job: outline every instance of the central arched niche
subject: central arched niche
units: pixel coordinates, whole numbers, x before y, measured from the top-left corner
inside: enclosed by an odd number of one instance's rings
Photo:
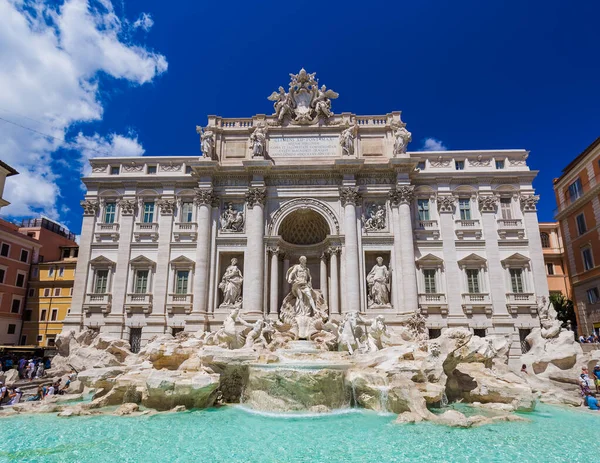
[[[313,245],[323,242],[330,233],[329,225],[323,216],[312,209],[304,208],[293,212],[284,218],[279,228],[279,234],[285,242],[296,245]]]

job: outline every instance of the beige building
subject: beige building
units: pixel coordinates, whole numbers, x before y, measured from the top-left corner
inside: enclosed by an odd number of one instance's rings
[[[448,327],[468,327],[479,335],[501,333],[514,337],[512,356],[520,355],[520,339],[538,324],[537,297],[549,295],[536,209],[538,199],[531,184],[537,173],[529,169],[525,149],[421,152],[406,150],[411,137],[398,111],[372,117],[330,111],[337,94],[317,85],[314,76],[303,71],[293,76],[287,92],[282,88],[270,96],[276,113],[245,118],[208,117],[208,126],[199,129],[202,157],[99,158],[91,160],[91,174],[83,179],[87,189],[73,302],[64,329],[92,328],[130,340],[135,351],[157,333],[216,329],[234,307],[241,307],[246,318],[278,317],[290,294],[291,269],[305,255],[312,288],[318,293],[317,303],[334,319],[354,310],[368,317],[383,315],[391,329],[416,310],[426,317],[431,337]]]
[[[4,191],[6,178],[10,176],[17,175],[18,173],[17,171],[5,163],[0,160],[0,210],[1,208],[10,204],[7,200],[4,199]]]
[[[571,289],[566,260],[566,255],[559,224],[558,222],[540,222],[540,236],[546,269],[549,291],[550,294],[561,294],[570,299],[571,297]]]

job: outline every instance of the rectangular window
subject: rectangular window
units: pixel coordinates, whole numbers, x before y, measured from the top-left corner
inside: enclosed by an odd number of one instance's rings
[[[427,221],[430,220],[429,205],[429,200],[427,199],[418,199],[417,203],[418,209],[419,220],[423,221]]]
[[[69,258],[70,256],[70,249],[66,248],[68,249],[63,249],[62,254],[62,258],[65,259]]]
[[[2,243],[1,247],[0,248],[0,256],[7,257],[9,257],[10,245],[6,243]]]
[[[436,329],[430,328],[429,330],[428,328],[429,335],[429,339],[433,339],[438,338],[441,336],[441,329]]]
[[[27,343],[27,335],[22,335],[21,338],[20,345],[26,345]]]
[[[425,170],[426,164],[424,161],[420,161],[422,162],[418,162],[417,167],[420,170]]]
[[[20,260],[23,262],[27,263],[29,258],[29,251],[25,250],[21,250],[20,256]]]
[[[110,171],[110,175],[119,175],[120,171],[120,167],[118,166],[111,166]]]
[[[25,275],[21,273],[18,273],[17,276],[15,284],[15,286],[23,288],[25,281]]]
[[[54,295],[55,297],[59,297],[61,294],[61,289],[59,288],[55,288],[54,291]]]
[[[148,165],[147,168],[147,174],[149,174],[153,175],[157,173],[157,166],[155,165]]]
[[[51,312],[51,321],[55,321],[57,320],[58,310],[59,309],[54,308]]]
[[[28,322],[32,320],[32,309],[26,309],[24,315],[24,321],[26,321]]]
[[[458,170],[464,170],[464,161],[455,161],[455,169]]]
[[[592,251],[590,247],[587,247],[582,250],[582,255],[584,267],[584,270],[589,270],[593,268],[594,266],[592,254]]]
[[[512,215],[512,203],[511,198],[501,198],[500,200],[501,212],[502,219],[509,220],[513,218]]]
[[[50,347],[54,347],[55,345],[55,336],[50,336],[50,334],[47,338],[47,346]]]
[[[471,209],[470,202],[471,204],[470,198],[459,198],[459,203],[460,219],[463,220],[471,220]]]
[[[103,294],[107,293],[108,277],[108,270],[96,270],[96,280],[95,284],[94,293],[99,294]]]
[[[184,331],[184,328],[178,327],[173,327],[172,330],[172,336],[174,336],[174,337],[179,333]]]
[[[20,312],[21,304],[21,300],[19,299],[13,299],[12,302],[11,309],[11,313],[13,313],[17,314]]]
[[[73,256],[71,257],[76,258],[78,257],[78,248],[75,248],[73,251]]]
[[[37,278],[39,273],[39,268],[37,267],[33,267],[32,272],[32,276],[35,278]]]
[[[583,234],[587,231],[587,227],[584,214],[582,213],[576,216],[576,222],[579,236]]]
[[[478,337],[483,338],[486,336],[486,329],[473,329],[473,334]]]
[[[578,178],[577,180],[570,185],[569,184],[568,190],[570,201],[573,202],[579,198],[582,194],[582,184],[581,179]]]
[[[594,304],[598,302],[600,298],[600,294],[597,287],[595,287],[586,291],[589,305],[590,304]]]
[[[28,291],[28,297],[32,298],[32,296],[33,298],[35,294],[35,290],[34,288],[30,288]]]
[[[53,277],[54,275],[54,269],[55,271],[54,267],[50,267],[48,270],[48,275],[49,277]]]
[[[69,296],[72,296],[73,294],[73,287],[69,288]]]
[[[143,223],[153,223],[154,213],[154,202],[145,202],[144,204],[144,208]]]
[[[9,324],[7,334],[15,334],[16,330],[16,325],[14,324]]]
[[[524,293],[523,277],[523,273],[522,269],[510,269],[511,284],[512,292],[515,293]]]
[[[480,293],[479,274],[479,270],[473,269],[466,269],[468,292],[469,293],[477,294]]]
[[[183,202],[181,208],[181,222],[189,223],[192,222],[193,218],[193,203],[191,202]]]
[[[189,271],[187,270],[178,270],[176,276],[176,283],[175,294],[188,294],[188,289]]]
[[[40,321],[45,321],[46,319],[47,311],[46,309],[42,309],[40,315]]]
[[[37,338],[37,342],[39,343],[43,341],[43,335],[38,335]]]
[[[141,343],[142,332],[142,328],[130,328],[130,337],[129,341],[130,341],[131,352],[133,353],[137,353],[140,351]]]
[[[50,295],[50,288],[45,288],[44,291],[44,297],[49,297]]]
[[[424,285],[425,293],[429,294],[433,294],[437,293],[436,282],[436,270],[432,269],[423,269],[424,280],[425,284]]]
[[[192,167],[190,166],[186,166],[185,171],[186,174],[191,174],[192,172]]]
[[[105,202],[104,215],[104,223],[109,224],[111,224],[115,222],[116,207],[116,203],[114,202],[107,202],[106,204]]]
[[[0,284],[3,284],[5,279],[6,271],[5,269],[0,268]]]
[[[497,160],[496,159],[495,164],[497,170],[501,170],[505,168],[505,161],[503,160]]]
[[[146,294],[148,287],[148,282],[149,270],[138,270],[136,273],[134,292],[138,294]]]
[[[550,275],[554,275],[554,267],[553,263],[548,263],[546,264],[547,268],[547,274]]]
[[[59,267],[58,277],[64,277],[64,272],[65,268],[63,267]]]

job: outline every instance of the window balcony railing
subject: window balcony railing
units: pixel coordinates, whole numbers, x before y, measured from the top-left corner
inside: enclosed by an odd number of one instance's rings
[[[149,238],[153,241],[156,241],[158,238],[158,223],[151,223],[139,222],[135,224],[134,234],[134,238],[136,241],[140,241],[143,239]]]
[[[491,315],[493,311],[490,295],[487,293],[463,293],[462,296],[463,303],[462,304],[463,310],[465,314],[470,315],[475,311],[479,311],[483,310],[486,314]]]
[[[509,312],[513,313],[517,313],[521,309],[525,309],[534,314],[537,312],[537,304],[536,297],[534,293],[516,293],[512,292],[510,293],[506,293],[507,307]]]
[[[448,313],[448,308],[446,295],[442,293],[420,293],[418,296],[420,310],[422,314],[426,314],[433,310],[434,311],[439,311],[440,314],[444,315]]]
[[[193,301],[193,294],[169,294],[167,302],[167,310],[169,313],[173,313],[179,309],[180,310],[187,314],[191,313],[192,309]]]
[[[103,313],[110,313],[111,308],[112,296],[110,293],[87,293],[84,302],[83,307],[86,312],[100,311]]]
[[[197,237],[197,231],[198,225],[194,222],[175,222],[173,230],[173,237],[174,241],[180,241],[182,238],[191,240],[192,241],[196,241]]]
[[[499,237],[503,239],[510,238],[515,238],[522,239],[525,237],[523,224],[521,219],[497,219]]]
[[[140,310],[144,313],[150,313],[152,309],[153,295],[149,293],[128,293],[126,296],[126,301],[125,308],[127,312],[132,312],[136,310]]]
[[[440,233],[438,224],[437,220],[417,220],[417,227],[415,230],[415,234],[417,239],[439,239]]]
[[[455,230],[456,234],[459,239],[463,239],[465,237],[473,237],[477,239],[481,238],[482,232],[480,221],[476,219],[461,220],[455,220]]]
[[[118,223],[97,223],[95,233],[95,239],[99,242],[105,239],[109,239],[113,241],[118,241],[119,237],[119,229],[120,227]]]

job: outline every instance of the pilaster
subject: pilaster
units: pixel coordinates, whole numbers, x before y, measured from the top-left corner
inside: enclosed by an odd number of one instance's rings
[[[249,188],[246,194],[247,212],[247,245],[244,263],[243,312],[257,316],[263,314],[264,274],[263,270],[265,263],[264,230],[264,207],[266,200],[266,188],[263,186],[254,186]]]

